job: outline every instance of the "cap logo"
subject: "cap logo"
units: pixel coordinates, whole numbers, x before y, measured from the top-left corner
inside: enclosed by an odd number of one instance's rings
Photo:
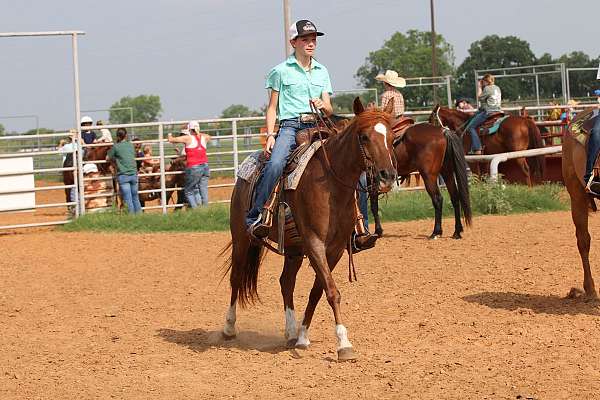
[[[308,31],[316,31],[316,28],[311,23],[307,23],[303,28],[303,30]]]

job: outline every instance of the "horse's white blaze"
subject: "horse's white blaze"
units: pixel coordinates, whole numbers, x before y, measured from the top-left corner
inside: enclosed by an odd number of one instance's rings
[[[379,122],[374,126],[374,130],[382,135],[383,135],[384,141],[385,148],[388,149],[387,140],[387,129],[385,125],[383,123]]]
[[[338,344],[337,348],[338,352],[340,349],[353,347],[352,346],[352,345],[348,339],[347,330],[342,324],[338,324],[335,328],[335,332],[338,340]]]
[[[224,327],[223,331],[225,335],[230,336],[234,336],[236,333],[235,329],[236,315],[236,306],[235,304],[231,306],[230,306],[226,315],[226,318]]]
[[[298,333],[298,338],[296,344],[296,346],[302,346],[307,347],[311,344],[310,343],[308,336],[308,329],[305,325],[301,325],[301,326]]]
[[[285,311],[286,326],[285,329],[285,338],[289,340],[289,339],[293,339],[297,338],[297,324],[294,310],[286,306]]]

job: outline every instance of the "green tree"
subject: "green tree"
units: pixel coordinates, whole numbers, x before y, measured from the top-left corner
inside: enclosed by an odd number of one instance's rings
[[[364,65],[359,68],[355,76],[362,87],[369,88],[377,87],[383,91],[383,85],[374,79],[376,75],[388,69],[395,70],[403,77],[427,77],[432,76],[432,58],[431,33],[427,31],[410,30],[405,34],[397,31],[386,41],[381,49],[369,53]],[[437,70],[439,76],[452,74],[454,70],[454,55],[453,48],[441,35],[436,34],[436,43]],[[415,87],[402,89],[407,105],[423,105],[432,103],[432,88],[419,88]]]
[[[0,136],[3,135],[5,135],[6,131],[4,125],[0,124]]]
[[[260,112],[253,110],[246,106],[241,104],[233,104],[223,110],[221,114],[221,118],[233,118],[248,117],[261,116]]]
[[[117,109],[120,108],[131,107],[133,110],[133,118],[135,122],[152,122],[157,121],[162,111],[162,107],[160,97],[156,95],[140,95],[136,97],[127,96],[122,98],[113,104],[110,108],[110,113],[109,118],[111,123],[118,124],[130,123],[131,114],[129,109]]]
[[[528,42],[517,37],[513,36],[501,37],[497,35],[489,35],[471,44],[469,54],[457,69],[457,95],[470,97],[475,95],[474,71],[478,69],[501,68],[524,66],[536,64],[536,58]],[[535,94],[533,79],[527,77],[501,79],[497,82],[502,90],[503,98],[513,100],[524,94]]]
[[[40,135],[45,134],[50,134],[55,132],[53,129],[40,127],[38,130],[38,128],[34,128],[27,131],[22,134],[25,135],[35,135],[39,133]]]

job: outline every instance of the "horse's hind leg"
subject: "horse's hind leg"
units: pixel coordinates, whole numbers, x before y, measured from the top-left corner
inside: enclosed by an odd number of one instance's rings
[[[287,340],[287,347],[295,347],[298,338],[298,334],[293,297],[295,286],[297,273],[302,263],[302,255],[286,255],[285,258],[283,270],[280,279],[281,292],[283,297],[285,317],[286,322],[285,329],[285,337]]]
[[[226,316],[223,331],[223,335],[226,339],[230,339],[236,336],[236,330],[235,326],[236,320],[236,310],[238,295],[240,289],[242,285],[242,269],[246,267],[250,241],[243,238],[232,244],[232,253],[230,273],[230,281],[231,291],[230,304]]]
[[[442,173],[451,201],[454,210],[455,222],[455,229],[452,238],[456,239],[460,239],[462,238],[461,234],[464,230],[461,219],[461,213],[459,197],[458,190],[456,186],[455,178],[453,173],[443,169]]]
[[[597,298],[589,260],[589,254],[591,238],[588,229],[588,200],[587,195],[577,180],[569,188],[569,193],[571,197],[571,214],[576,230],[577,244],[583,266],[584,278],[583,285],[587,298]],[[567,297],[577,297],[578,293],[577,289],[573,288]],[[565,179],[568,186],[569,184],[569,179]]]
[[[442,214],[443,198],[440,191],[437,180],[437,174],[422,174],[423,178],[426,189],[432,201],[433,206],[435,211],[435,216],[434,229],[432,233],[429,238],[431,239],[435,239],[442,236]]]
[[[318,278],[316,276],[312,288],[310,292],[309,299],[304,315],[301,326],[298,333],[298,338],[296,344],[296,348],[306,349],[310,344],[308,337],[308,330],[312,321],[312,318],[317,305],[321,298],[323,293],[323,288]]]

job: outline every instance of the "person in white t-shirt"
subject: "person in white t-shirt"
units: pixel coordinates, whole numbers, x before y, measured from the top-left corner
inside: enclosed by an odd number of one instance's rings
[[[101,130],[100,128],[101,136],[96,141],[96,143],[112,143],[113,141],[110,130],[106,128],[102,128]],[[101,126],[105,124],[100,120],[96,122],[96,126]]]

